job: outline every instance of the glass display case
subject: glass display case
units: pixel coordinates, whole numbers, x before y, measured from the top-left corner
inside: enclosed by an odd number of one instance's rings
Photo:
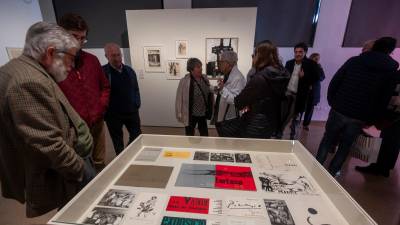
[[[93,180],[47,223],[50,224],[94,224],[105,225],[150,224],[175,225],[179,224],[192,225],[297,225],[301,224],[312,225],[330,224],[371,225],[376,223],[359,205],[314,158],[299,141],[224,138],[212,137],[195,137],[160,135],[141,135],[116,158]]]

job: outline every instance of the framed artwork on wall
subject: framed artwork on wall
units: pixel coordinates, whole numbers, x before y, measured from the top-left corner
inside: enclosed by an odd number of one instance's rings
[[[186,58],[190,57],[188,55],[188,41],[186,40],[177,40],[176,43],[176,48],[175,46],[176,52],[175,50],[176,54],[176,58]]]
[[[230,50],[231,51],[238,52],[238,40],[239,38],[232,37],[230,38],[206,38],[206,71],[207,75],[212,75],[210,76],[214,77],[218,75],[222,75],[218,68],[218,63],[220,59],[220,54],[224,51]]]
[[[167,78],[167,79],[172,80],[177,79],[181,79],[184,75],[185,60],[168,60],[166,64],[167,68],[167,74],[166,72]]]
[[[6,46],[6,50],[9,58],[11,61],[11,59],[19,57],[21,54],[22,56],[23,48],[7,47]]]
[[[151,72],[160,73],[164,72],[163,59],[163,48],[160,46],[145,46],[144,49],[144,58],[145,68],[145,72]]]

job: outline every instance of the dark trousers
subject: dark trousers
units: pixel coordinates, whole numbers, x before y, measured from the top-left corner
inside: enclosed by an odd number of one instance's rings
[[[385,171],[390,171],[388,170],[394,169],[399,153],[400,147],[400,121],[397,121],[389,127],[382,130],[381,135],[382,141],[376,165],[381,169]]]
[[[191,116],[189,119],[189,126],[186,126],[185,129],[185,135],[188,136],[194,136],[195,132],[196,125],[198,125],[198,129],[200,134],[200,136],[208,136],[208,130],[207,121],[205,116],[199,117],[195,116]]]
[[[124,124],[127,129],[129,133],[129,140],[128,144],[134,140],[141,134],[139,112],[133,112],[131,113],[107,113],[106,119],[106,123],[112,140],[115,151],[117,155],[121,153],[124,149],[123,136],[123,129]]]
[[[293,116],[292,121],[290,125],[290,139],[292,140],[297,138],[297,135],[298,127],[300,123],[301,119],[303,115],[303,112],[299,112],[301,113],[295,113]]]
[[[339,138],[339,146],[337,151],[328,168],[329,173],[333,176],[340,170],[348,155],[351,147],[354,141],[360,133],[364,124],[364,122],[357,120],[351,118],[343,115],[331,109],[325,129],[325,132],[320,144],[317,154],[316,159],[323,165],[327,157],[328,153],[333,147],[337,142]]]
[[[314,108],[315,105],[314,105],[312,96],[310,96],[309,100],[307,102],[305,111],[303,121],[303,126],[307,127],[308,126],[310,125],[312,119]]]

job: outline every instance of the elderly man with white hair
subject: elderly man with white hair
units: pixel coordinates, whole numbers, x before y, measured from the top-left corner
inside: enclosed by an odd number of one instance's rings
[[[214,113],[214,119],[217,131],[219,136],[226,137],[239,137],[238,123],[234,121],[238,116],[234,103],[234,99],[242,90],[246,84],[246,80],[242,73],[238,70],[237,64],[238,58],[236,53],[232,51],[224,51],[221,55],[218,66],[220,71],[224,74],[224,78],[219,80],[218,81],[218,85],[216,89],[217,96]]]
[[[120,46],[115,43],[107,43],[104,48],[105,53],[108,63],[102,67],[106,75],[111,86],[111,92],[109,106],[106,112],[105,119],[114,147],[114,149],[117,155],[121,153],[124,149],[123,132],[122,128],[125,126],[129,133],[129,139],[128,144],[137,138],[141,134],[140,123],[139,110],[141,103],[138,81],[135,71],[130,67],[122,63],[122,56]]]
[[[74,110],[56,83],[65,79],[73,66],[75,57],[79,47],[78,42],[69,34],[59,26],[44,22],[39,22],[29,27],[22,56],[12,60],[0,68],[0,121],[2,128],[0,132],[0,178],[3,197],[15,199],[22,203],[26,203],[26,212],[28,217],[33,217],[41,215],[53,209],[62,207],[69,200],[94,176],[94,171],[89,157],[92,149],[92,139],[89,129],[85,123]]]

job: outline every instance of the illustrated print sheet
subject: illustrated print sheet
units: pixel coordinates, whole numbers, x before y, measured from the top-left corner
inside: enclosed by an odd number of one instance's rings
[[[310,225],[322,225],[347,224],[343,217],[331,215],[338,213],[336,208],[323,196],[315,182],[292,153],[266,153],[252,152],[201,150],[174,148],[144,147],[138,154],[127,169],[108,190],[102,194],[80,220],[80,223],[98,225],[123,225],[130,224],[153,225],[165,224],[210,225],[297,225],[301,224]],[[175,187],[183,188],[197,196],[169,194]],[[144,188],[158,188],[164,190],[158,194],[147,190],[140,191]],[[214,195],[202,194],[205,187],[207,192],[212,189],[221,194]]]
[[[167,195],[163,194],[155,193],[140,193],[137,198],[134,205],[129,212],[127,220],[128,220],[133,224],[154,224],[159,218],[163,214],[165,205],[167,200]]]
[[[255,154],[253,157],[254,165],[259,168],[263,170],[287,171],[298,171],[300,168],[299,164],[297,160],[292,154],[286,153],[279,154],[273,153],[267,153],[265,154]]]
[[[283,173],[271,172],[260,172],[258,177],[261,184],[261,189],[266,192],[295,195],[317,195],[318,193],[316,187],[307,176],[294,173]]]

